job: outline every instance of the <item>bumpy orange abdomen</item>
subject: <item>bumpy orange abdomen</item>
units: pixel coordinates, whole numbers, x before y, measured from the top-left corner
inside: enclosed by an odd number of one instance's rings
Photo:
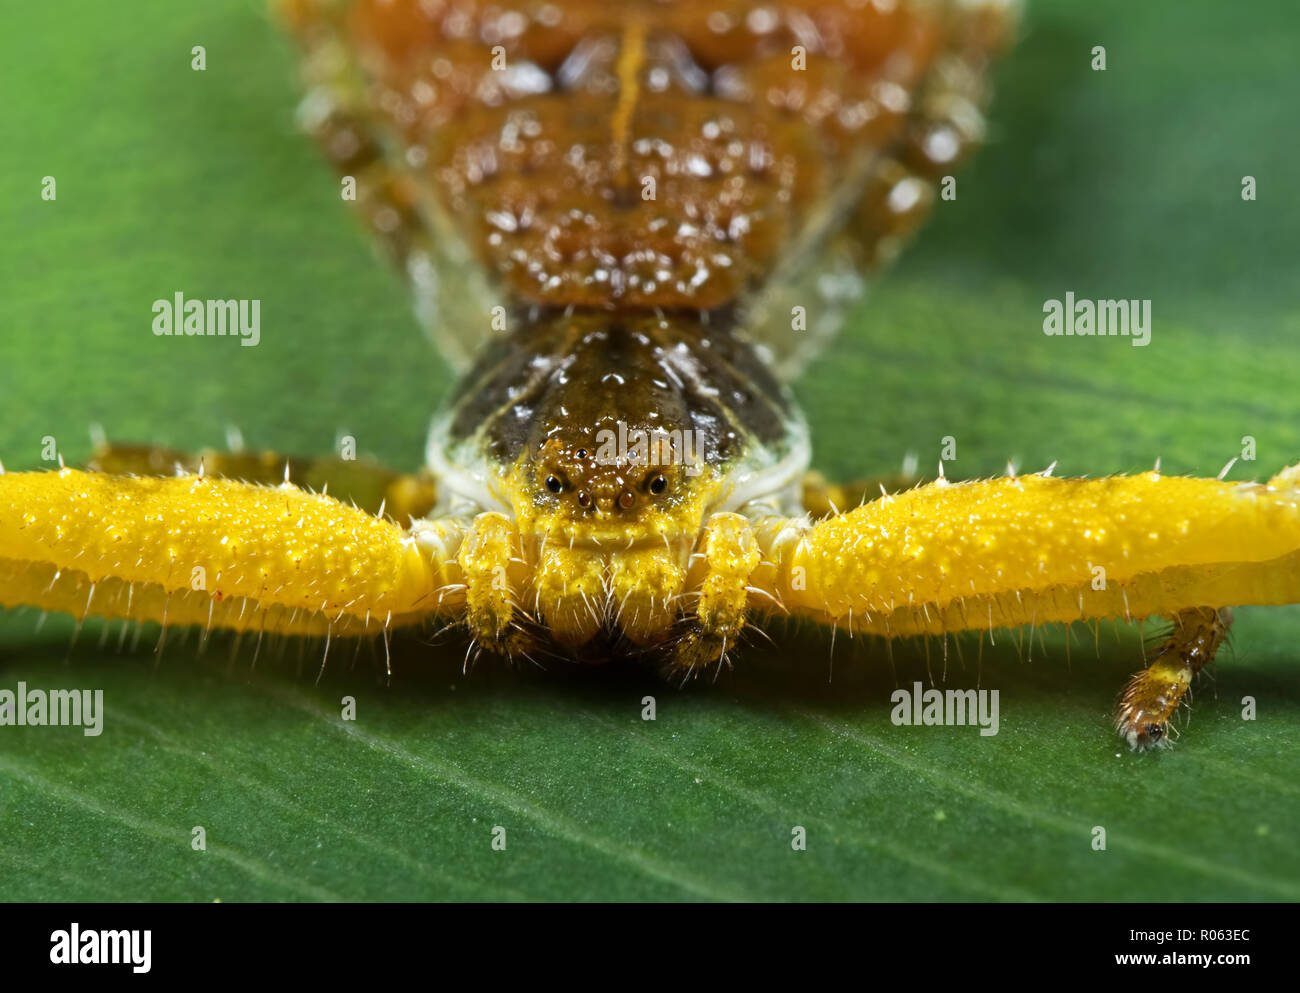
[[[916,196],[898,195],[899,182],[933,179],[979,137],[980,78],[985,60],[1007,31],[1006,3],[968,4],[863,0],[779,2],[463,2],[368,0],[339,5],[293,0],[288,17],[308,40],[329,30],[355,65],[345,84],[388,157],[400,165],[404,195],[431,228],[453,231],[505,300],[560,307],[713,309],[736,303],[763,286],[790,258],[820,251],[858,215],[858,234],[872,263],[874,246],[908,224]]]

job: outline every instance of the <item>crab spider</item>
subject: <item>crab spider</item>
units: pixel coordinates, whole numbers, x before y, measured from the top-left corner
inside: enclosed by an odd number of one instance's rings
[[[378,242],[408,277],[421,318],[463,378],[434,421],[422,473],[409,477],[352,464],[105,447],[88,470],[0,474],[0,603],[174,625],[305,636],[378,637],[440,617],[459,622],[480,649],[514,657],[544,647],[580,660],[650,654],[682,680],[730,660],[747,627],[772,614],[889,638],[1105,618],[1172,617],[1173,629],[1152,663],[1123,690],[1115,726],[1133,748],[1162,744],[1194,674],[1214,657],[1231,622],[1226,606],[1300,601],[1300,466],[1257,484],[1148,474],[1088,480],[1035,475],[898,487],[830,486],[811,475],[808,429],[785,385],[861,291],[862,277],[891,259],[982,131],[986,65],[1014,28],[1012,2],[866,4],[795,0],[758,7],[733,0],[681,3],[441,4],[402,0],[282,0],[283,15],[302,44],[308,91],[300,116],[352,191]]]
[[[542,635],[577,652],[599,635],[616,634],[636,646],[662,644],[668,666],[683,676],[721,659],[755,615],[789,614],[852,631],[894,637],[1101,618],[1171,615],[1175,629],[1150,666],[1132,679],[1120,701],[1116,727],[1135,748],[1160,743],[1193,675],[1213,657],[1229,622],[1224,604],[1276,604],[1300,601],[1300,466],[1259,484],[1145,475],[1099,479],[1059,479],[1043,474],[954,483],[939,480],[824,517],[781,516],[760,505],[712,511],[720,478],[686,495],[676,511],[592,512],[598,526],[566,525],[538,510],[538,489],[519,486],[516,511],[410,518],[400,498],[427,501],[428,481],[374,473],[375,490],[400,497],[391,508],[408,524],[293,485],[237,482],[204,471],[165,478],[64,470],[0,475],[0,601],[71,613],[260,633],[330,636],[379,635],[435,617],[461,618],[481,644],[505,652],[525,652]],[[547,466],[528,459],[516,466],[519,479],[535,479]],[[112,449],[100,456],[104,465],[130,460]],[[815,482],[809,500],[827,499]],[[699,529],[674,528],[698,518]]]

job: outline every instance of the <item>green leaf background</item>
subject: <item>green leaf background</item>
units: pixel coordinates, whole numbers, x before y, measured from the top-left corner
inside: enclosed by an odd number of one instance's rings
[[[1001,732],[892,726],[885,644],[778,626],[719,680],[680,691],[641,671],[461,671],[463,647],[452,637],[399,644],[400,678],[385,686],[369,648],[335,653],[320,685],[313,683],[321,646],[280,645],[257,662],[225,639],[172,638],[159,661],[148,630],[137,649],[90,621],[72,645],[73,623],[15,610],[0,617],[0,686],[104,688],[108,715],[98,739],[71,729],[0,728],[0,898],[12,900],[355,900],[466,899],[1293,900],[1299,897],[1300,609],[1239,610],[1232,651],[1199,690],[1189,729],[1173,751],[1133,756],[1108,727],[1112,697],[1141,659],[1137,627],[1009,632],[983,648],[978,678],[1001,693]],[[899,266],[877,285],[853,326],[797,385],[815,430],[817,466],[834,476],[894,470],[909,450],[933,463],[944,434],[958,437],[957,473],[1000,473],[1007,460],[1071,476],[1147,469],[1159,455],[1166,471],[1213,475],[1253,435],[1259,461],[1238,464],[1230,478],[1261,478],[1299,457],[1297,255],[1296,7],[1290,2],[1063,0],[1030,4],[1022,43],[999,69],[991,139]],[[0,455],[10,469],[39,467],[42,438],[53,435],[69,462],[86,457],[92,422],[114,437],[192,448],[220,444],[230,423],[255,447],[324,453],[345,430],[370,454],[403,469],[418,465],[426,423],[450,376],[417,330],[399,280],[376,260],[316,151],[291,125],[297,90],[289,47],[256,1],[82,3],[19,4],[6,15],[7,52],[0,64]],[[262,344],[153,337],[150,303],[174,293],[262,299]],[[1044,337],[1043,300],[1065,294],[1153,299],[1153,343]],[[943,644],[894,645],[898,684],[942,676]],[[975,684],[977,641],[948,642],[948,686]],[[190,71],[191,46],[207,46],[207,72]],[[358,720],[339,721],[341,696],[357,697]],[[1108,70],[1089,69],[1091,46],[1107,47]],[[645,694],[658,697],[658,721],[639,719]],[[1259,700],[1259,720],[1241,720],[1242,696]],[[57,177],[58,201],[40,200],[44,175]],[[1242,176],[1257,178],[1258,201],[1240,199]],[[208,851],[190,850],[192,826],[206,828]],[[807,828],[807,852],[791,851],[793,826]],[[507,828],[507,851],[489,847],[495,825]],[[1107,830],[1106,851],[1091,848],[1095,826]]]

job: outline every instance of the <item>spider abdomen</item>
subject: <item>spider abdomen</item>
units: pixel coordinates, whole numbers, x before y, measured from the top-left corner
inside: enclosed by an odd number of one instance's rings
[[[502,325],[502,314],[529,306],[630,311],[731,309],[776,360],[803,350],[809,331],[832,329],[860,274],[895,252],[897,242],[926,211],[930,187],[982,137],[983,69],[1012,26],[1011,2],[792,0],[766,5],[730,0],[459,3],[373,0],[344,4],[287,0],[288,18],[307,45],[306,73],[312,88],[302,115],[341,169],[357,177],[359,199],[378,236],[410,274],[422,315],[452,360],[464,364]],[[793,319],[784,297],[792,291],[807,313]]]

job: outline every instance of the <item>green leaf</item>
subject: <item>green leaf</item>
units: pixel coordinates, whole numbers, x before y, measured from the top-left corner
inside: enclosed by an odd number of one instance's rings
[[[372,647],[335,646],[320,684],[321,645],[267,644],[254,669],[249,646],[171,636],[161,657],[91,620],[72,644],[73,622],[17,610],[0,617],[0,688],[102,688],[107,712],[100,737],[71,728],[0,728],[0,899],[471,899],[1294,900],[1300,898],[1298,609],[1239,610],[1232,650],[1198,691],[1193,721],[1175,750],[1133,756],[1109,728],[1111,700],[1142,655],[1135,627],[1000,633],[994,645],[960,639],[888,646],[779,625],[738,657],[735,671],[682,692],[641,671],[461,671],[464,647],[452,636],[399,643],[394,684],[379,679]],[[833,476],[895,470],[907,451],[932,465],[946,434],[959,444],[950,472],[972,477],[1059,461],[1058,475],[1100,474],[1149,468],[1213,475],[1253,436],[1259,462],[1237,464],[1230,478],[1261,478],[1300,457],[1295,264],[1300,211],[1295,171],[1293,4],[1259,1],[1246,13],[1206,0],[1176,5],[1073,0],[1030,5],[1023,42],[1001,67],[990,140],[903,262],[881,282],[853,328],[798,384],[815,431],[818,466]],[[0,180],[0,455],[11,469],[37,467],[46,436],[73,462],[87,455],[92,422],[116,439],[194,448],[223,443],[226,425],[238,424],[250,446],[323,453],[346,431],[370,454],[404,469],[419,463],[426,422],[450,378],[416,329],[400,282],[374,258],[325,165],[291,124],[297,89],[288,45],[248,0],[189,5],[139,0],[128,18],[108,4],[22,4],[7,16],[8,36],[23,41],[0,66],[7,121]],[[150,304],[174,293],[262,299],[262,344],[153,337]],[[998,688],[1001,729],[894,727],[889,693],[947,668],[947,686]],[[1043,336],[1042,302],[1066,293],[1153,299],[1153,343]],[[1107,47],[1107,71],[1090,70],[1092,46]],[[1240,199],[1244,175],[1257,177],[1258,201]],[[45,175],[57,177],[57,202],[38,196]],[[195,44],[207,47],[207,71],[189,68]],[[1241,720],[1244,696],[1258,700],[1259,720]],[[356,697],[357,720],[340,720],[343,696]],[[640,719],[645,695],[657,698],[657,721]],[[807,851],[791,850],[793,827],[807,829]],[[193,827],[206,829],[207,851],[191,850]],[[495,826],[506,828],[506,851],[491,848]],[[1093,851],[1093,828],[1106,829],[1106,851]]]

